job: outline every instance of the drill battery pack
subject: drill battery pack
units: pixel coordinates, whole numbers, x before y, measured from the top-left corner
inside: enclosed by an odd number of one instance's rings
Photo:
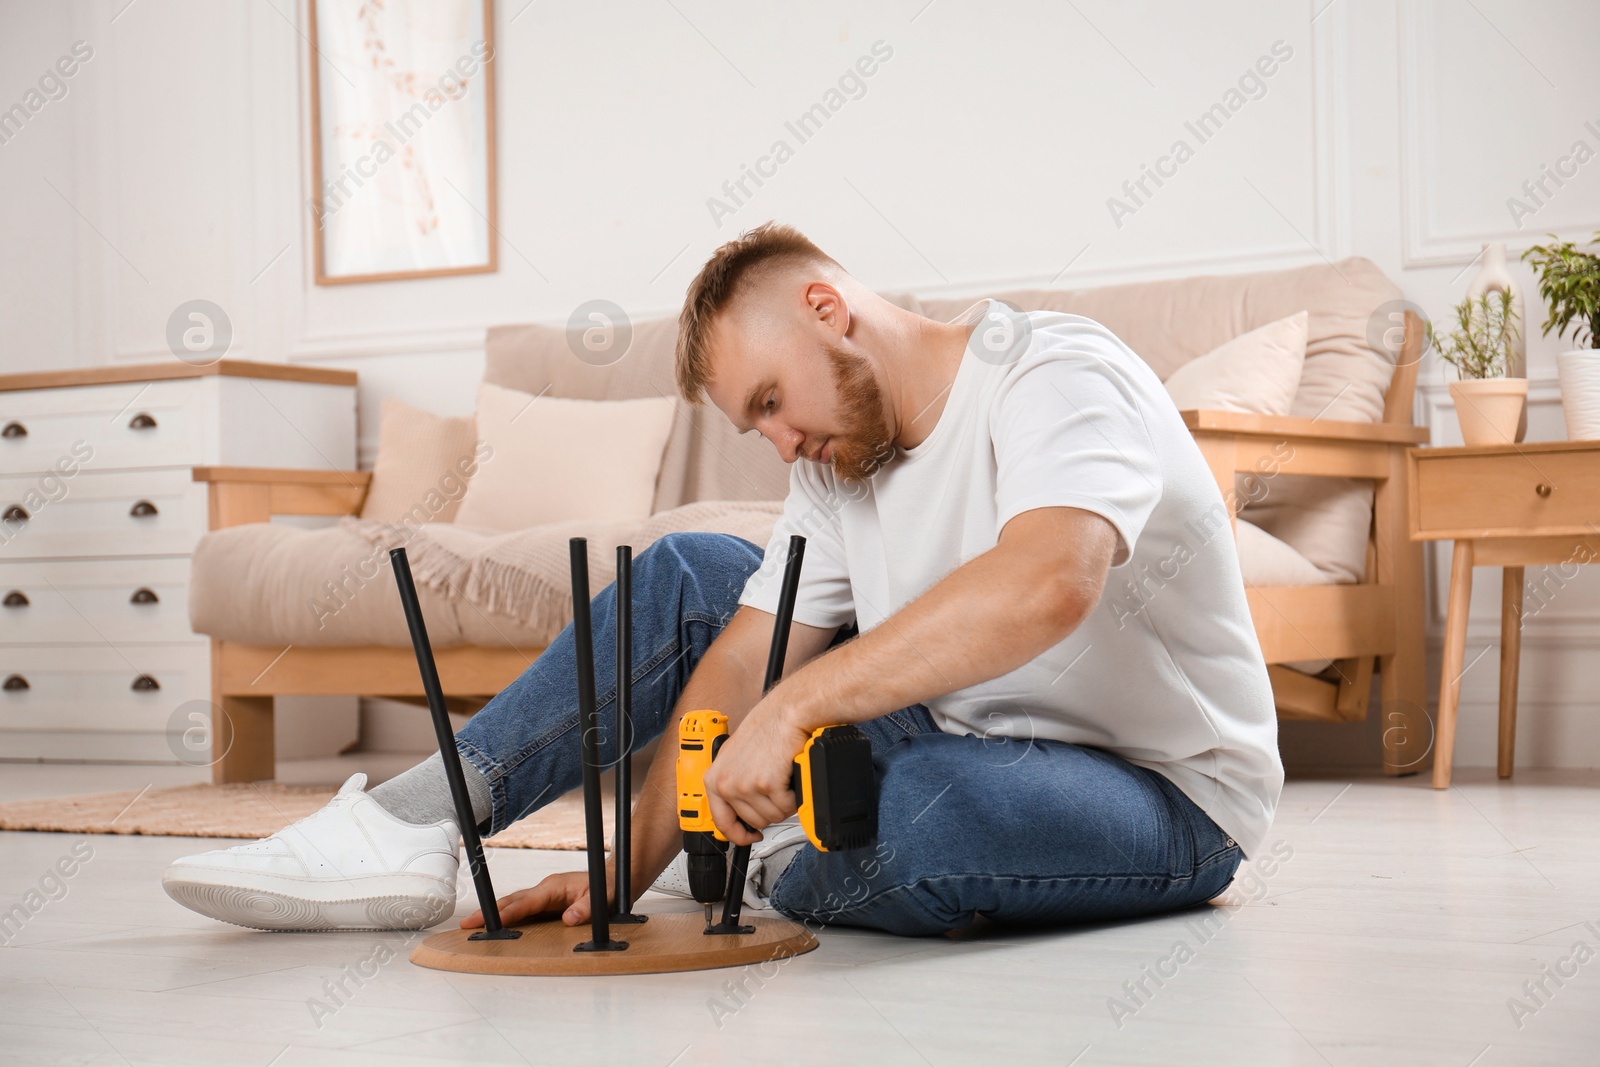
[[[822,851],[844,851],[871,846],[875,842],[877,830],[877,790],[869,738],[854,725],[836,725],[816,730],[796,757],[790,784],[799,804],[799,821],[812,844]]]

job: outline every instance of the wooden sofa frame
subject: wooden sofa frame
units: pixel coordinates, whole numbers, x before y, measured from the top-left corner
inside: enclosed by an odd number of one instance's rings
[[[1182,411],[1235,519],[1240,501],[1234,490],[1234,475],[1270,469],[1279,474],[1372,480],[1376,486],[1365,573],[1361,583],[1296,587],[1249,587],[1246,595],[1266,663],[1280,719],[1354,723],[1366,719],[1374,670],[1381,678],[1383,770],[1389,775],[1415,774],[1426,767],[1433,745],[1432,722],[1426,710],[1426,681],[1423,558],[1419,543],[1409,540],[1407,448],[1428,443],[1429,429],[1412,425],[1415,386],[1427,331],[1417,314],[1406,312],[1400,356],[1386,394],[1383,421],[1375,423],[1265,416],[1238,412]],[[1289,669],[1285,663],[1333,659],[1333,682]]]
[[[1408,312],[1402,354],[1386,397],[1384,421],[1374,424],[1211,411],[1184,411],[1183,417],[1205,456],[1234,518],[1239,504],[1233,475],[1258,471],[1267,457],[1278,474],[1372,479],[1376,486],[1366,574],[1362,583],[1300,587],[1251,587],[1247,594],[1281,718],[1349,722],[1365,719],[1374,669],[1379,672],[1385,717],[1383,769],[1392,775],[1418,772],[1432,746],[1425,704],[1422,546],[1408,537],[1406,448],[1428,442],[1428,430],[1410,423],[1423,334],[1420,320]],[[421,702],[424,694],[410,647],[289,647],[254,646],[212,638],[212,700],[219,713],[213,729],[213,781],[234,782],[274,778],[273,697],[281,695],[362,695]],[[358,515],[370,481],[370,472],[196,466],[192,478],[209,486],[209,529],[268,521],[275,515]],[[435,650],[442,687],[450,699],[477,706],[517,678],[544,649],[458,646]],[[1282,663],[1335,659],[1336,682],[1296,672]]]

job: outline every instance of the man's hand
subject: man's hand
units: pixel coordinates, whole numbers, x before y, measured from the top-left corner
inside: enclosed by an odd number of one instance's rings
[[[570,927],[590,922],[591,914],[587,871],[550,874],[534,887],[517,891],[499,899],[497,903],[503,925],[510,926],[526,919],[559,913],[563,923]],[[480,909],[459,922],[462,929],[472,929],[485,926]],[[613,882],[608,866],[607,884],[608,902]]]
[[[734,845],[748,845],[762,838],[758,831],[793,814],[798,808],[790,786],[792,762],[807,740],[808,731],[787,721],[779,686],[754,707],[723,744],[705,776],[706,793],[716,825]]]

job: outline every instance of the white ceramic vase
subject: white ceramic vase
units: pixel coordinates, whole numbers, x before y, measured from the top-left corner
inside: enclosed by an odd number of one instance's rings
[[[1453,399],[1464,443],[1469,446],[1512,445],[1517,439],[1517,431],[1524,412],[1528,386],[1526,378],[1488,378],[1484,379],[1464,379],[1449,383],[1449,390]]]
[[[1600,440],[1600,349],[1589,348],[1567,351],[1557,355],[1560,389],[1568,440]]]

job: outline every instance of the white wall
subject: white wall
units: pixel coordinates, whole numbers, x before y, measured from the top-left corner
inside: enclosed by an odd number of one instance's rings
[[[363,457],[370,462],[380,398],[394,393],[442,411],[470,411],[487,324],[563,320],[580,301],[605,296],[639,317],[674,310],[698,263],[736,230],[772,216],[795,223],[876,288],[969,293],[997,284],[1089,285],[1202,271],[1238,271],[1365,254],[1437,318],[1460,296],[1481,240],[1506,240],[1516,253],[1546,230],[1581,238],[1600,225],[1600,162],[1589,163],[1519,228],[1505,202],[1580,139],[1600,150],[1600,5],[1578,0],[1230,0],[1226,3],[903,0],[891,4],[729,5],[696,0],[587,4],[502,0],[496,5],[501,272],[460,278],[340,287],[310,285],[305,13],[295,0],[75,0],[62,4],[0,0],[0,107],[9,107],[77,39],[95,55],[0,153],[0,368],[16,370],[163,358],[166,315],[195,296],[218,302],[233,319],[236,356],[352,367],[362,373]],[[1600,573],[1584,573],[1527,628],[1519,756],[1526,765],[1600,765],[1595,693],[1600,686]],[[706,202],[764,151],[879,40],[894,54],[747,204],[717,226]],[[1106,202],[1185,131],[1279,40],[1294,53],[1235,116],[1119,227]],[[1496,657],[1487,654],[1466,675],[1458,764],[1492,763]],[[1564,345],[1534,336],[1529,342],[1533,439],[1562,436],[1552,354]],[[1335,758],[1372,742],[1358,727],[1285,730],[1307,758]],[[1424,372],[1418,411],[1442,445],[1456,440],[1443,377],[1432,364]],[[1498,576],[1480,571],[1467,657],[1496,640]],[[1443,554],[1434,551],[1430,629],[1438,641]]]

